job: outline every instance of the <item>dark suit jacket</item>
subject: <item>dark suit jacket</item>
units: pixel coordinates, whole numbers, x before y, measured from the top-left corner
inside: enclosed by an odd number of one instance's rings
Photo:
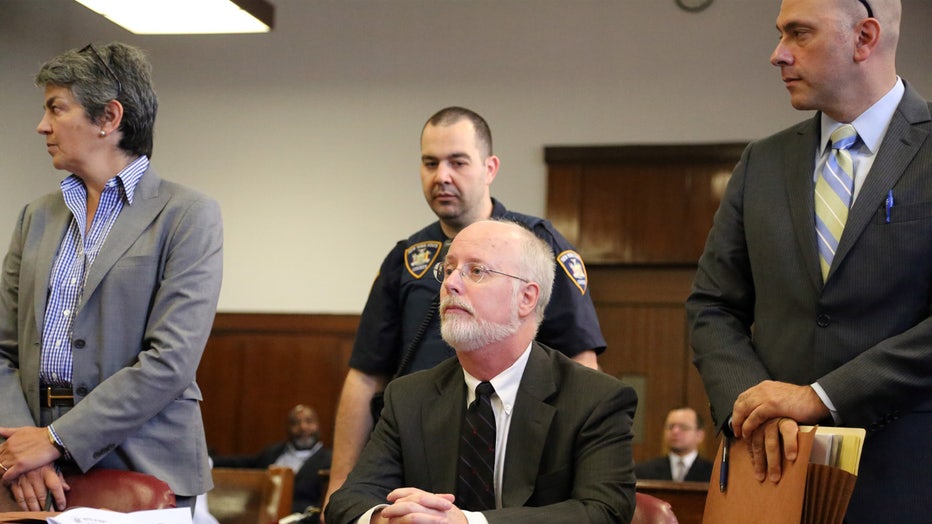
[[[321,506],[323,491],[319,471],[331,467],[332,449],[322,446],[318,451],[310,456],[295,475],[294,484],[294,495],[292,507],[292,512],[303,513],[308,506]],[[274,463],[285,450],[287,442],[280,442],[267,447],[257,455],[247,456],[213,457],[215,467],[229,467],[263,469],[267,468]]]
[[[631,449],[631,424],[637,401],[635,391],[608,375],[581,366],[556,351],[534,343],[520,385],[512,416],[503,474],[503,508],[484,512],[489,522],[525,523],[550,522],[629,522],[633,514],[635,481]],[[393,380],[385,391],[385,407],[371,438],[345,484],[330,498],[325,519],[328,524],[348,524],[375,505],[385,503],[385,496],[394,488],[410,486],[436,493],[455,493],[460,429],[467,397],[462,368],[454,357],[431,369]]]
[[[635,475],[638,480],[673,480],[669,457],[668,456],[658,457],[635,465]],[[710,480],[713,468],[712,462],[698,455],[687,472],[684,481],[708,482]]]
[[[214,319],[222,276],[222,223],[219,205],[209,197],[162,179],[150,167],[139,180],[132,205],[125,204],[87,275],[83,299],[75,314],[73,328],[73,384],[76,406],[53,423],[58,434],[81,471],[94,467],[128,469],[153,475],[168,483],[177,495],[192,496],[207,492],[212,485],[200,405],[202,396],[194,377]],[[53,260],[72,217],[59,191],[28,204],[20,215],[4,262],[0,299],[0,424],[5,427],[35,426],[40,419],[39,371],[41,338]]]
[[[868,428],[857,486],[848,513],[848,522],[916,522],[932,515],[932,497],[916,496],[917,486],[932,486],[932,457],[927,436],[932,433],[932,151],[930,107],[908,84],[872,167],[851,210],[826,283],[821,279],[814,228],[814,161],[820,137],[819,116],[748,146],[735,170],[714,221],[687,306],[696,365],[704,381],[717,428],[726,423],[738,394],[764,380],[771,379],[804,385],[818,381],[833,402],[844,425]],[[888,221],[885,202],[891,190],[895,201]]]

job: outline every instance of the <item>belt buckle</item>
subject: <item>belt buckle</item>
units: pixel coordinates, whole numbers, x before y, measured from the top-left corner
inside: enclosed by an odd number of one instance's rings
[[[72,395],[55,395],[52,393],[53,387],[47,387],[47,407],[52,408],[54,400],[65,400],[69,399],[73,400],[74,396]]]

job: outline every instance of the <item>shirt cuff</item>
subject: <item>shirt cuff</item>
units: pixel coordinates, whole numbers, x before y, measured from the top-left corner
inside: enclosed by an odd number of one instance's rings
[[[841,424],[841,418],[830,398],[821,386],[816,382],[810,385],[825,406],[829,409],[834,422],[837,426]]]
[[[481,512],[469,511],[462,511],[467,520],[467,524],[488,524],[488,520],[486,518]],[[388,504],[382,504],[374,507],[365,513],[357,520],[357,524],[369,524],[374,513],[379,510],[388,506]]]
[[[467,520],[467,524],[488,524],[488,520],[486,518],[481,512],[472,511],[468,511],[462,510],[463,513]]]
[[[54,429],[51,424],[47,426],[48,432],[52,440],[52,444],[57,447],[62,454],[62,458],[71,462],[72,456],[65,447],[57,433]]]
[[[369,524],[374,513],[379,510],[388,506],[388,504],[381,504],[372,508],[365,513],[357,520],[357,524]]]

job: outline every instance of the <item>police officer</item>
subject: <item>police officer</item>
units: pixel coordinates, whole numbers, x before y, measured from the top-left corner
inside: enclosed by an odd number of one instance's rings
[[[439,220],[399,242],[383,261],[362,314],[336,416],[334,451],[327,497],[342,484],[355,463],[378,416],[380,394],[388,381],[396,376],[431,367],[455,354],[441,338],[436,305],[441,284],[433,276],[434,265],[443,259],[446,245],[459,231],[476,221],[492,217],[509,219],[523,224],[548,243],[554,252],[557,269],[552,298],[537,336],[538,341],[561,351],[582,364],[597,368],[596,355],[604,350],[605,344],[588,289],[586,270],[582,259],[565,238],[547,220],[509,211],[490,195],[490,186],[497,174],[500,162],[492,153],[491,132],[485,120],[473,111],[458,106],[439,110],[426,122],[421,135],[421,179],[425,198]]]

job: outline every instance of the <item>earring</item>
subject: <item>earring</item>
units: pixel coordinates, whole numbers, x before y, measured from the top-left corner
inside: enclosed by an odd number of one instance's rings
[[[101,130],[99,134],[101,138],[106,136],[106,132],[103,130]]]

